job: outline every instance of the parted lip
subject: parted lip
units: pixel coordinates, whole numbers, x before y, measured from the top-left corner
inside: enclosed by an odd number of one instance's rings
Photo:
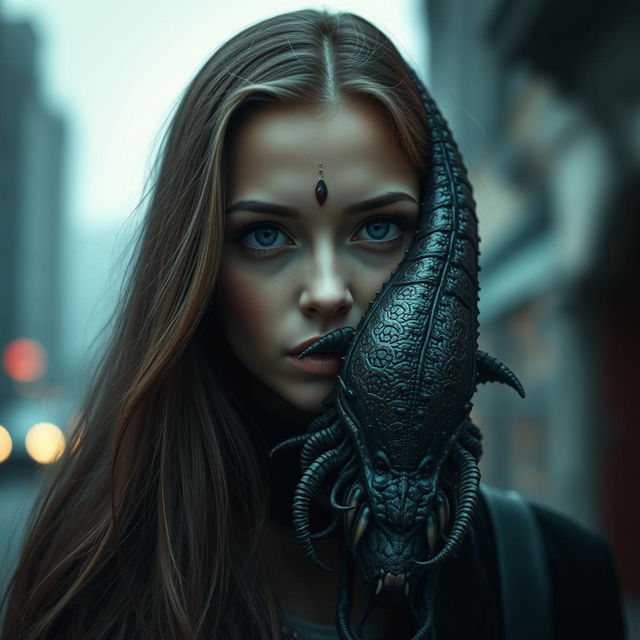
[[[324,336],[315,336],[302,342],[293,348],[288,352],[288,355],[297,355],[303,351],[307,347],[319,339]]]

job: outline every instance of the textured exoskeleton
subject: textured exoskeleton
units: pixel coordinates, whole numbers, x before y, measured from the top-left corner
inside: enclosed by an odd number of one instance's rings
[[[502,381],[525,395],[519,381],[507,367],[478,349],[478,238],[474,199],[461,157],[444,119],[416,76],[428,123],[431,164],[421,195],[421,208],[417,234],[405,257],[373,301],[355,330],[347,327],[325,335],[300,354],[331,353],[344,357],[334,392],[325,400],[326,412],[311,424],[309,432],[281,443],[272,452],[289,445],[303,444],[301,459],[302,475],[294,495],[293,518],[297,536],[307,556],[319,567],[329,570],[316,555],[311,539],[343,532],[345,547],[336,627],[342,639],[354,638],[349,623],[354,561],[365,580],[366,609],[359,629],[374,606],[408,606],[419,624],[415,639],[428,638],[433,621],[432,605],[438,564],[453,555],[467,533],[478,497],[480,474],[477,464],[481,451],[480,434],[469,418],[472,397],[479,382]],[[314,499],[333,511],[333,521],[325,531],[311,534],[308,514]]]

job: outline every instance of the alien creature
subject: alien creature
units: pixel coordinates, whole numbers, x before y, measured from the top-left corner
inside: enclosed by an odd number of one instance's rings
[[[480,474],[477,463],[481,454],[480,431],[470,420],[471,400],[478,383],[500,380],[525,395],[519,380],[506,366],[478,349],[478,239],[474,200],[460,154],[443,117],[419,79],[414,75],[426,114],[432,163],[421,195],[420,216],[415,238],[404,259],[372,302],[355,330],[347,327],[329,333],[305,349],[299,357],[315,353],[340,355],[343,359],[335,390],[324,402],[327,411],[311,423],[308,432],[279,444],[270,454],[286,446],[301,445],[301,475],[293,501],[293,521],[298,539],[309,559],[320,568],[331,572],[315,553],[312,540],[342,532],[345,540],[336,625],[340,637],[349,640],[354,637],[349,624],[354,564],[361,570],[365,586],[365,609],[357,635],[373,607],[409,606],[418,627],[414,640],[428,639],[433,627],[433,601],[438,565],[454,554],[467,534],[478,497]],[[313,500],[331,511],[334,519],[323,532],[310,533],[310,508]]]

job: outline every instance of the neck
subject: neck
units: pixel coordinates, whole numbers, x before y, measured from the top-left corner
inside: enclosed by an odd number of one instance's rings
[[[231,350],[226,340],[223,339],[215,345],[216,357],[212,362],[221,363],[223,367],[219,377],[228,383],[228,390],[235,399],[235,404],[241,412],[255,441],[258,455],[268,460],[268,477],[270,500],[270,520],[293,531],[292,505],[295,488],[301,476],[299,457],[301,447],[291,447],[278,452],[273,458],[268,459],[269,452],[273,447],[286,439],[306,432],[310,423],[316,418],[316,414],[305,412],[292,405],[268,387],[245,367]],[[329,524],[328,514],[315,507],[312,511],[312,525],[316,531]]]
[[[283,526],[293,529],[291,512],[294,492],[301,475],[299,460],[300,447],[291,447],[280,451],[272,458],[268,458],[270,450],[275,446],[286,439],[306,432],[309,424],[317,416],[302,411],[287,402],[254,376],[233,354],[229,353],[225,359],[225,377],[248,426],[249,431],[255,439],[257,454],[267,461],[270,505],[270,519]]]
[[[272,447],[290,435],[304,432],[312,420],[316,418],[317,414],[301,410],[290,403],[266,385],[249,370],[244,365],[232,351],[226,339],[222,338],[216,345],[216,355],[214,362],[222,362],[223,369],[219,376],[227,382],[229,391],[236,399],[238,405],[250,420],[257,421],[257,427],[266,420],[270,425],[277,427],[277,432],[273,434],[261,429],[268,442],[273,441]],[[285,427],[291,432],[280,438],[281,430]],[[283,424],[283,428],[277,425]]]

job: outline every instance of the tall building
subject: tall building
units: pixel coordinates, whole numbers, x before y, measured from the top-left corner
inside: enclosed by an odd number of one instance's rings
[[[633,396],[640,383],[637,364],[640,360],[640,173],[640,69],[637,44],[640,25],[640,4],[631,0],[566,0],[560,3],[549,0],[430,0],[428,4],[431,41],[431,84],[465,156],[475,189],[481,233],[481,347],[506,362],[521,378],[529,395],[525,401],[495,384],[479,392],[474,415],[487,436],[483,475],[490,482],[520,490],[530,497],[557,508],[606,535],[612,545],[626,598],[640,602],[640,556],[636,547],[640,531],[640,505],[634,492],[638,484],[637,461],[640,457],[640,406]]]
[[[41,91],[38,63],[38,42],[33,27],[28,22],[8,23],[0,19],[0,356],[5,353],[8,346],[21,337],[37,341],[44,349],[47,364],[43,377],[32,382],[21,382],[0,365],[0,423],[13,437],[13,450],[9,458],[0,464],[0,593],[3,593],[21,543],[23,528],[36,487],[32,481],[35,465],[30,463],[24,449],[24,434],[35,420],[57,419],[46,408],[48,395],[60,380],[61,306],[61,245],[63,230],[63,187],[65,176],[65,127],[62,118],[48,107]]]
[[[63,228],[63,187],[65,170],[65,127],[62,118],[48,107],[41,93],[37,56],[38,44],[32,25],[26,22],[16,23],[0,22],[0,353],[14,339],[28,337],[44,345],[48,363],[47,379],[56,379],[56,364],[59,360],[61,280],[61,239]],[[6,372],[0,373],[0,406],[13,398],[16,392],[13,382]]]

